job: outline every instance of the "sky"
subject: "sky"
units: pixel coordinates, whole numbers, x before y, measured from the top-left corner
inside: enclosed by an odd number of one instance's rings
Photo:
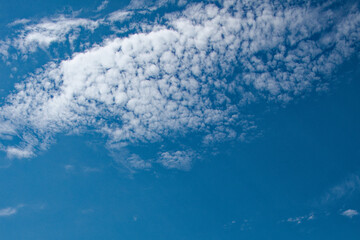
[[[194,1],[180,0],[82,1],[72,0],[44,1],[2,0],[0,11],[0,239],[175,239],[350,239],[358,239],[360,232],[360,84],[359,56],[360,42],[360,4],[356,1],[276,1],[245,1],[232,0]]]

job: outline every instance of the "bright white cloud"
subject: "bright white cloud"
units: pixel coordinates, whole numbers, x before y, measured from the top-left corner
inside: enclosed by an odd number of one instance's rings
[[[8,56],[9,55],[8,50],[10,46],[10,43],[7,41],[1,41],[0,39],[0,56],[1,54],[4,61]]]
[[[359,214],[358,211],[351,209],[350,209],[343,211],[341,214],[341,215],[351,218],[358,215]]]
[[[205,144],[228,139],[244,139],[247,132],[255,128],[254,123],[248,120],[243,112],[243,107],[252,102],[262,100],[284,103],[308,92],[326,88],[328,84],[322,80],[334,72],[335,68],[358,50],[360,15],[355,6],[345,17],[333,19],[334,13],[330,10],[319,7],[285,7],[275,3],[224,1],[221,7],[211,4],[191,4],[182,12],[167,15],[160,24],[147,25],[146,30],[120,38],[112,36],[101,44],[58,63],[49,63],[16,86],[17,91],[7,97],[7,103],[0,108],[0,135],[4,134],[20,136],[24,143],[21,148],[9,147],[13,157],[30,156],[35,147],[45,149],[56,134],[92,129],[107,136],[110,144],[120,143],[124,145],[137,142],[152,142],[193,132],[201,133]],[[70,30],[82,27],[93,30],[102,22],[86,19],[68,19],[60,18],[34,25],[27,25],[15,42],[22,51],[32,51],[37,47],[46,47],[54,41],[64,41]],[[189,152],[178,151],[161,153],[159,162],[168,168],[189,169],[192,161]],[[136,168],[148,168],[147,163],[135,159],[126,162]],[[111,14],[109,20],[124,17],[122,12]],[[10,126],[5,134],[3,124]],[[31,136],[29,141],[23,136]]]

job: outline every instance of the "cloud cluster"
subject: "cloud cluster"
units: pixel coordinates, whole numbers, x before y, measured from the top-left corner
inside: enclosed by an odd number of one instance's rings
[[[287,103],[296,97],[311,91],[324,89],[328,86],[324,79],[336,70],[337,66],[357,52],[360,35],[360,16],[357,6],[353,6],[349,14],[344,16],[327,8],[308,6],[286,6],[278,3],[237,1],[226,0],[221,4],[191,4],[183,11],[164,16],[161,21],[155,22],[144,30],[124,37],[111,36],[101,44],[58,63],[51,62],[31,75],[24,81],[16,85],[16,92],[9,95],[0,110],[0,136],[17,136],[22,140],[18,146],[2,145],[9,157],[31,157],[36,148],[45,149],[56,134],[93,130],[105,135],[111,144],[115,143],[128,144],[140,142],[155,142],[167,137],[175,137],[193,132],[202,133],[204,144],[227,139],[242,139],[247,132],[255,127],[246,118],[243,109],[248,104],[261,100]],[[11,43],[23,51],[34,51],[38,47],[45,47],[55,41],[63,41],[70,30],[80,26],[89,29],[95,29],[102,22],[85,19],[60,19],[55,23],[39,24],[25,29],[20,35],[20,40]],[[160,162],[167,168],[188,169],[191,165],[191,154],[179,151],[160,155]],[[150,166],[133,159],[134,164],[143,168]]]

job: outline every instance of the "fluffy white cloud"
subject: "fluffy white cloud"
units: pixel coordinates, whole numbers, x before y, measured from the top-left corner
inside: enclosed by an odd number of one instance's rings
[[[343,211],[341,214],[341,215],[351,218],[359,214],[358,211],[351,209],[350,209]]]
[[[15,147],[8,147],[7,153],[15,157],[31,156],[32,150],[38,147],[44,149],[55,134],[86,130],[94,130],[107,136],[110,144],[116,143],[153,142],[163,138],[195,132],[203,134],[204,144],[229,139],[243,139],[247,132],[255,128],[254,123],[245,119],[242,108],[251,102],[262,99],[284,103],[307,92],[326,88],[327,84],[324,80],[345,60],[358,50],[360,15],[355,5],[348,15],[336,18],[333,11],[323,7],[295,6],[288,7],[277,3],[225,1],[220,6],[212,4],[191,4],[184,11],[166,15],[161,22],[146,26],[145,30],[121,38],[112,36],[101,44],[58,63],[49,63],[16,86],[17,91],[7,97],[6,103],[0,108],[0,135],[20,136],[23,145]],[[14,43],[24,52],[33,50],[37,47],[46,47],[54,41],[63,41],[71,29],[81,27],[94,29],[103,22],[85,19],[60,19],[27,26]],[[167,168],[188,169],[191,165],[191,153],[179,151],[160,154],[160,162]],[[134,159],[126,162],[136,168],[150,167],[144,162]],[[126,16],[121,11],[108,17],[115,20]],[[233,129],[241,127],[240,132]]]

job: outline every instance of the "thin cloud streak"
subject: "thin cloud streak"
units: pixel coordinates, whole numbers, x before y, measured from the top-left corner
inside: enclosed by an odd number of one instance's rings
[[[109,2],[108,0],[104,0],[97,8],[96,11],[98,12],[104,10],[107,6]]]
[[[339,200],[346,197],[350,196],[355,193],[360,191],[360,177],[357,175],[353,174],[339,184],[336,185],[329,190],[322,199],[321,202],[323,204],[328,204]]]

